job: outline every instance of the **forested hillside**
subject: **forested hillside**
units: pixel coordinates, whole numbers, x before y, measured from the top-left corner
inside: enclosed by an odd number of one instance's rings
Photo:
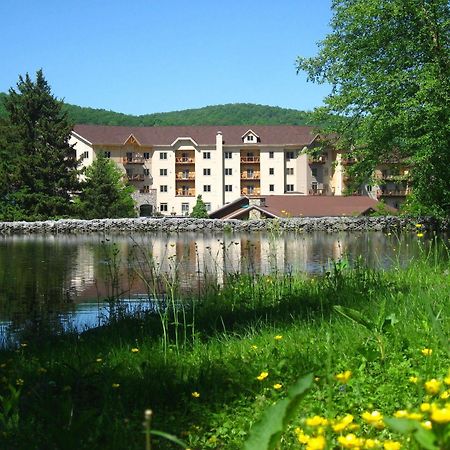
[[[205,107],[201,108],[170,112],[149,114],[137,116],[130,115],[104,110],[65,104],[64,108],[68,111],[72,123],[114,125],[148,126],[193,125],[245,125],[249,124],[270,125],[300,125],[309,124],[311,113],[292,109],[252,104],[230,104]],[[0,117],[6,114],[3,104],[4,93],[0,93]]]

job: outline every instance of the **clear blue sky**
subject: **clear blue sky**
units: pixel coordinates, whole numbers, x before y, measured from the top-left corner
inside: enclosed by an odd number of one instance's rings
[[[329,30],[331,0],[91,0],[0,0],[1,33],[0,58],[0,91],[4,92],[17,83],[19,74],[29,73],[34,76],[37,69],[42,68],[54,94],[69,103],[133,114],[179,110],[226,103],[254,103],[308,110],[320,105],[329,88],[308,83],[304,74],[296,75],[295,62],[297,56],[313,56],[317,50],[316,43],[325,37]]]

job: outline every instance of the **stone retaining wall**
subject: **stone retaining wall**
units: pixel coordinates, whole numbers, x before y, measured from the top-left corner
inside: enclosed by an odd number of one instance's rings
[[[147,232],[214,232],[233,231],[238,232],[261,231],[275,231],[282,230],[302,232],[322,231],[327,232],[352,231],[393,231],[405,228],[415,228],[416,223],[420,222],[425,230],[447,231],[449,227],[449,221],[437,221],[431,218],[413,219],[389,216],[381,217],[334,217],[249,220],[245,221],[235,220],[176,218],[150,218],[79,220],[75,219],[35,222],[0,222],[0,235],[41,233],[56,234],[80,234],[101,232],[114,233]]]

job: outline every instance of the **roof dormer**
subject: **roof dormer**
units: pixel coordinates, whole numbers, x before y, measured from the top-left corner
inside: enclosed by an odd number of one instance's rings
[[[260,142],[260,138],[255,132],[250,129],[245,134],[241,136],[243,143],[254,144],[258,142]]]

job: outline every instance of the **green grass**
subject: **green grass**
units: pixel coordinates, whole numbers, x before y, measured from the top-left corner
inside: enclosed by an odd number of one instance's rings
[[[112,321],[108,326],[75,335],[29,339],[18,350],[0,352],[0,449],[145,449],[145,440],[142,423],[145,409],[153,409],[152,427],[179,436],[193,449],[242,449],[251,427],[273,403],[285,397],[288,387],[305,374],[313,372],[315,379],[291,425],[283,435],[281,449],[301,448],[294,431],[296,427],[305,427],[304,418],[318,414],[329,418],[340,417],[350,412],[357,418],[365,411],[378,410],[389,416],[399,409],[413,408],[425,399],[421,381],[434,377],[445,377],[449,368],[449,319],[450,279],[448,257],[434,252],[433,248],[406,268],[397,267],[388,271],[368,269],[360,263],[350,269],[344,262],[335,263],[323,277],[307,278],[300,274],[264,276],[234,275],[222,286],[212,283],[202,287],[199,294],[185,301],[188,306],[182,311],[178,308],[179,290],[175,280],[166,280],[166,292],[175,305],[159,315],[142,315]],[[334,309],[335,304],[358,311],[372,323],[390,318],[376,333],[350,320]],[[377,432],[363,423],[360,432],[385,439],[405,439],[385,429]],[[180,448],[164,439],[153,438],[153,449]],[[353,372],[349,382],[341,385],[333,375],[347,370]],[[421,355],[422,348],[433,349],[430,356]],[[408,380],[416,375],[422,380],[415,385]],[[269,375],[263,380],[256,379],[264,370]],[[417,448],[410,442],[402,448]]]

